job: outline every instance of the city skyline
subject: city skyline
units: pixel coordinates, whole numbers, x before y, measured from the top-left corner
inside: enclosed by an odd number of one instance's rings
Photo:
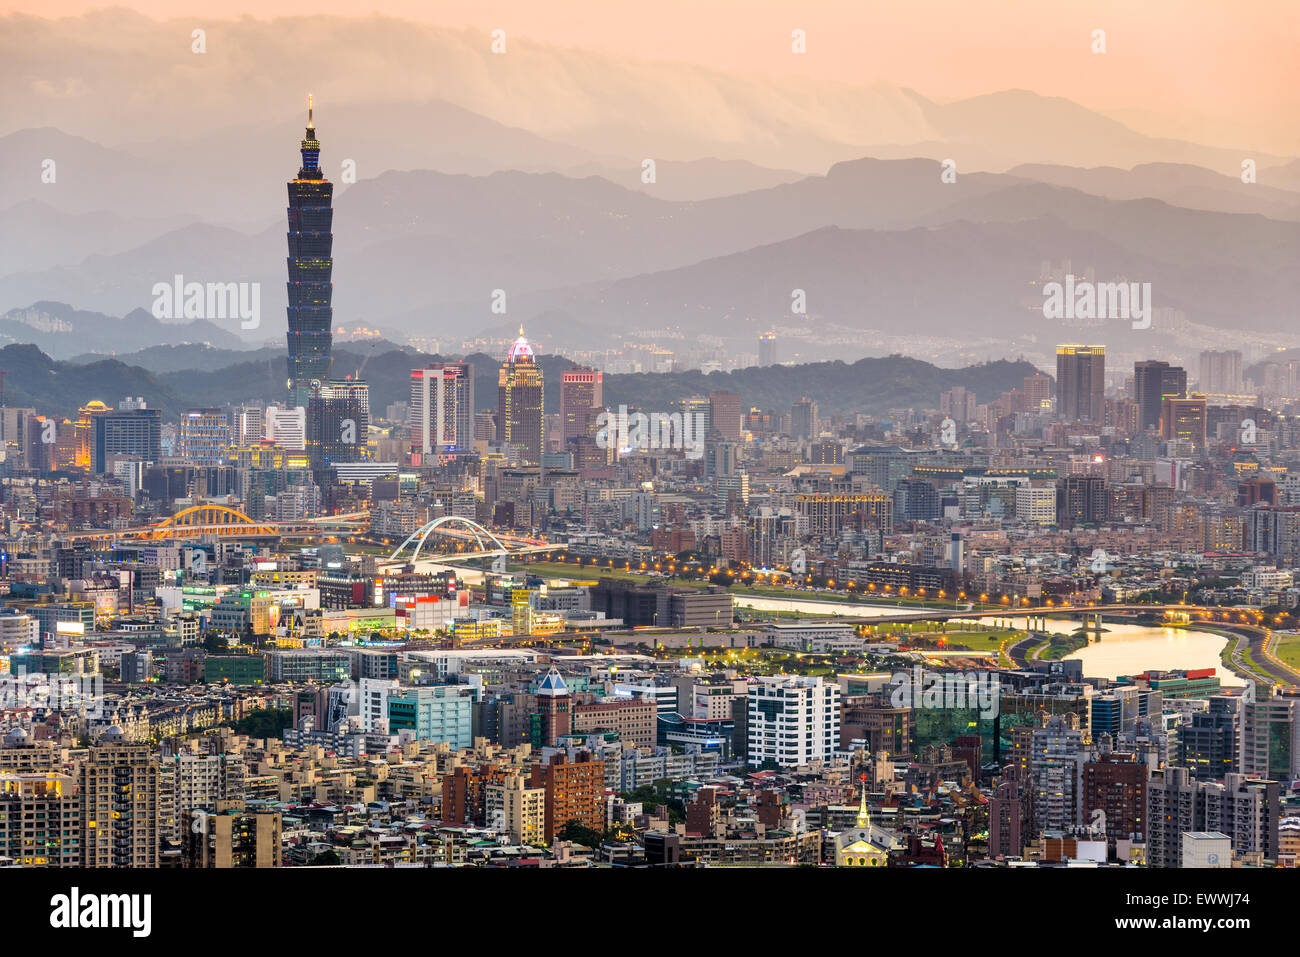
[[[16,877],[12,907],[51,927],[192,940],[202,882],[239,869],[247,901],[281,901],[287,869],[327,869],[332,890],[380,907],[329,921],[330,943],[424,930],[431,892],[470,868],[546,877],[566,912],[647,880],[664,889],[688,869],[768,893],[814,869],[875,871],[835,885],[912,890],[923,869],[952,888],[899,895],[903,921],[968,907],[974,880],[1017,901],[954,935],[1209,930],[1287,929],[1284,870],[1300,867],[1300,280],[1300,143],[1280,118],[1297,99],[1275,64],[1300,13],[1273,2],[1242,13],[1202,0],[1170,12],[1105,0],[877,8],[833,0],[800,9],[776,0],[634,11],[590,2],[389,3],[374,15],[293,0],[207,12],[158,0],[88,14],[83,0],[53,0],[51,21],[20,0],[4,16],[0,149],[0,870]],[[327,925],[264,908],[237,932],[275,945]],[[307,112],[294,177],[283,166],[304,98]],[[525,919],[556,911],[544,897],[512,905]]]

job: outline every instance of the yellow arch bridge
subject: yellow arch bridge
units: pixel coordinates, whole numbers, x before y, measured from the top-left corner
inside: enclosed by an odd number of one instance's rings
[[[86,540],[130,539],[135,540],[175,540],[208,536],[236,538],[243,537],[268,537],[318,533],[330,529],[352,529],[368,521],[368,512],[363,511],[290,522],[256,521],[234,507],[215,504],[202,504],[189,507],[153,525],[138,528],[73,535],[75,539]]]

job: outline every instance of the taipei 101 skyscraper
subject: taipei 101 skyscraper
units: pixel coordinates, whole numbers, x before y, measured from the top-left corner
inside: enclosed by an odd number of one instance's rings
[[[288,304],[287,308],[288,382],[291,406],[306,406],[313,391],[319,389],[331,368],[332,319],[332,185],[324,176],[319,166],[320,144],[317,138],[312,115],[313,103],[309,94],[306,134],[301,143],[301,167],[296,178],[288,183]]]

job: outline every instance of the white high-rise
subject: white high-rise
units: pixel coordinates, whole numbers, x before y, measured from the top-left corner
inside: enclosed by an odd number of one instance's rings
[[[840,735],[840,689],[838,685],[826,683],[819,677],[781,675],[762,677],[750,687],[748,701],[748,764],[757,767],[769,760],[783,767],[799,767],[818,759],[828,759],[838,750]]]
[[[458,391],[466,372],[461,366],[448,364],[443,366],[412,370],[411,375],[411,388],[408,409],[408,423],[411,429],[412,448],[426,456],[448,451],[461,447],[458,432]]]

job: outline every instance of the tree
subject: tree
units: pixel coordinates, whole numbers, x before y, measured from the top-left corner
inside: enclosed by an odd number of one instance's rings
[[[231,725],[235,733],[257,738],[278,737],[292,721],[292,709],[255,709]]]
[[[601,832],[583,825],[580,821],[575,819],[568,821],[558,834],[560,839],[580,844],[594,849],[599,847],[603,839]]]

